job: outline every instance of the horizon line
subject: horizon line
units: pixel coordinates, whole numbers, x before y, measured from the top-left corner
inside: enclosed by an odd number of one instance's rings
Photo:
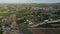
[[[0,3],[1,4],[53,4],[51,3]],[[53,2],[56,3],[60,3],[60,2]]]

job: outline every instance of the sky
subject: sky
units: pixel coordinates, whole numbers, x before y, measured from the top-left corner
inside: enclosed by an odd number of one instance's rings
[[[0,0],[0,3],[60,3],[60,0]]]

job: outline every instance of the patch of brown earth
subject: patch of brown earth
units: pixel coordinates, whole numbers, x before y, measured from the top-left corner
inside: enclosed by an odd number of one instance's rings
[[[35,28],[29,28],[30,31],[34,33],[32,34],[56,34],[54,33],[55,31],[47,29],[43,29]]]

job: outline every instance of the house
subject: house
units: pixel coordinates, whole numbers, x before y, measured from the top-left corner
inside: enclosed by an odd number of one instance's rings
[[[54,19],[47,19],[45,20],[43,21],[45,22],[52,21]]]
[[[29,25],[33,24],[32,21],[27,20],[23,23],[29,24]]]

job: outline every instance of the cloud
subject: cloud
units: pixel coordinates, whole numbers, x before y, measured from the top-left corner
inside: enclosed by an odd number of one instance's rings
[[[0,0],[0,3],[53,3],[60,2],[60,0]]]
[[[18,0],[0,0],[0,3],[17,3]]]

